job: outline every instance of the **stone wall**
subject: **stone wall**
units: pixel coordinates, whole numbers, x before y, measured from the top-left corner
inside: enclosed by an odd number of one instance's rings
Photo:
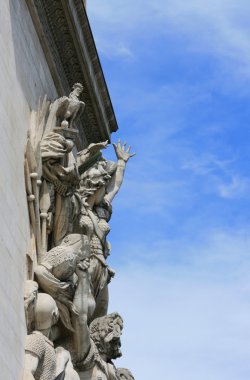
[[[0,240],[1,254],[0,277],[0,298],[1,302],[0,315],[0,357],[1,379],[12,380],[21,378],[21,371],[23,366],[24,348],[24,337],[26,333],[23,305],[23,286],[25,278],[25,256],[29,239],[29,226],[23,170],[23,160],[31,109],[36,109],[39,97],[43,98],[46,93],[53,100],[57,95],[47,64],[30,16],[25,0],[7,0],[1,2],[0,23],[0,46],[1,50],[0,71],[0,81],[1,85],[0,96],[1,161],[0,172],[0,215],[1,233]]]

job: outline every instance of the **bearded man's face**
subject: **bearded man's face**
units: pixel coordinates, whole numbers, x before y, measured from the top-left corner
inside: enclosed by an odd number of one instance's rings
[[[121,341],[120,338],[116,338],[115,336],[110,342],[106,342],[105,345],[105,353],[110,360],[118,358],[122,356],[122,353],[120,349],[121,345]]]

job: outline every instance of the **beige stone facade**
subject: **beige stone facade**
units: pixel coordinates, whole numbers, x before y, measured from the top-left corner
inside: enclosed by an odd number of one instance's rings
[[[23,160],[31,109],[37,106],[38,99],[46,93],[52,98],[57,97],[57,92],[27,6],[25,0],[2,1],[0,16],[0,46],[1,50],[0,71],[0,81],[1,85],[0,96],[1,161],[0,174],[0,219],[1,223],[0,250],[1,257],[0,276],[0,357],[1,378],[7,380],[19,379],[23,368],[24,350],[24,339],[26,332],[23,303],[23,289],[25,277],[25,259],[29,237],[29,224],[23,172]]]

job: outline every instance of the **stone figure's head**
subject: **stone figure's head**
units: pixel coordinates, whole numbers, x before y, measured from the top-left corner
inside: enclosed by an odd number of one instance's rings
[[[135,380],[132,374],[128,369],[122,368],[117,368],[117,375],[119,380]]]
[[[83,85],[80,83],[75,83],[73,86],[72,93],[73,93],[78,97],[79,97],[83,90]]]
[[[89,257],[89,240],[87,236],[82,234],[68,234],[62,241],[60,245],[66,247],[72,247],[79,258],[79,260],[81,260],[87,257]]]
[[[82,174],[81,179],[83,182],[84,186],[85,186],[89,189],[93,189],[94,191],[105,185],[110,179],[111,178],[109,174],[105,169],[105,160],[101,159],[93,165],[85,172]]]
[[[38,286],[37,282],[31,280],[27,280],[26,282],[25,280],[24,299],[25,313],[27,329],[27,332],[30,333],[35,329],[35,310],[38,291]]]
[[[109,182],[113,173],[114,173],[116,169],[116,165],[114,162],[105,160],[106,159],[102,158],[93,165],[86,171],[81,175],[80,188],[80,192],[82,200],[83,198],[84,203],[88,203],[88,198],[95,194],[95,205],[100,205],[104,198],[105,194],[105,190],[106,186]]]
[[[97,318],[90,324],[90,331],[91,337],[95,344],[98,350],[101,355],[105,355],[108,360],[115,359],[122,356],[120,349],[121,345],[120,337],[122,332],[123,326],[123,321],[118,313],[113,313],[103,317]]]
[[[51,329],[51,327],[57,323],[59,317],[59,313],[55,300],[49,295],[45,293],[39,293],[37,297],[37,300],[35,310],[35,326],[36,330],[43,332]]]

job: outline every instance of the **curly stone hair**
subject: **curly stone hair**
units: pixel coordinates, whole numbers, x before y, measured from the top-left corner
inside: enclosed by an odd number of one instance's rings
[[[105,343],[110,341],[114,338],[119,338],[123,327],[123,321],[121,317],[118,313],[113,313],[106,316],[100,317],[95,319],[90,325],[90,333],[91,337],[100,353],[104,353],[105,347]],[[118,331],[116,328],[118,325]]]

